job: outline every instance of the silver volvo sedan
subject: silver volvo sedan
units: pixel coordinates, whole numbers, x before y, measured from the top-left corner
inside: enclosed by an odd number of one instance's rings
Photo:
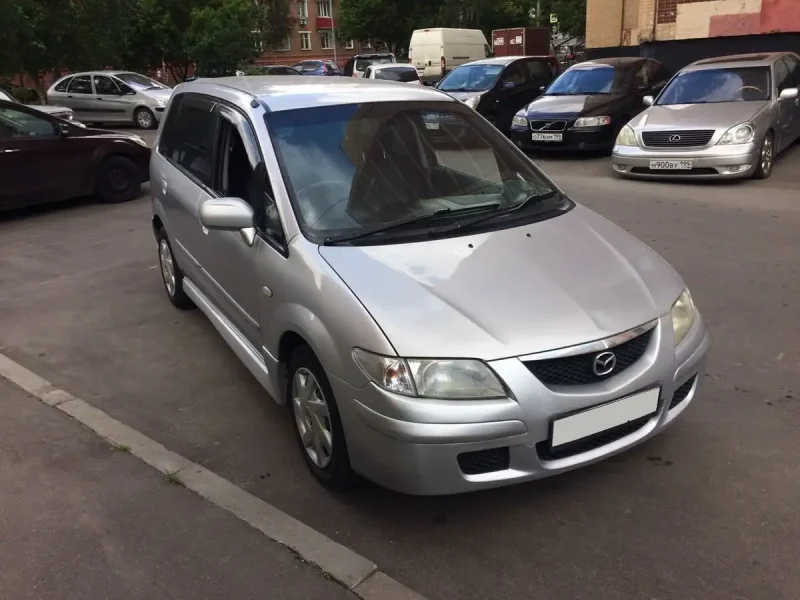
[[[800,99],[797,94],[800,83],[800,57],[790,52],[733,56],[703,60],[690,65],[677,74],[655,99],[646,96],[645,103],[651,106],[635,118],[620,132],[613,150],[612,164],[615,171],[624,176],[641,177],[709,179],[718,178],[768,178],[772,172],[775,156],[800,138]]]
[[[325,485],[341,489],[358,473],[386,487],[411,494],[449,494],[511,484],[556,474],[604,459],[649,439],[674,422],[694,399],[701,384],[709,341],[704,324],[680,275],[655,252],[617,226],[570,199],[502,134],[465,105],[434,89],[363,79],[271,76],[199,80],[176,87],[152,157],[153,225],[166,295],[178,309],[198,307],[271,396],[288,407],[287,417],[309,469]]]

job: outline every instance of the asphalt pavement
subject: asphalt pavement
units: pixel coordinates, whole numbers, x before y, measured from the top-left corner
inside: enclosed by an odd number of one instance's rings
[[[294,442],[285,410],[272,402],[198,311],[178,312],[167,301],[160,281],[147,197],[122,205],[106,206],[80,201],[0,218],[0,350],[60,386],[372,560],[389,575],[434,600],[613,598],[619,600],[796,600],[800,595],[800,573],[796,568],[800,521],[796,500],[800,495],[800,336],[800,235],[800,146],[777,163],[774,177],[768,181],[721,184],[666,184],[624,181],[611,176],[607,158],[534,158],[574,198],[635,234],[670,261],[685,277],[714,340],[703,392],[673,428],[644,445],[594,466],[531,484],[456,497],[416,498],[401,496],[367,484],[344,496],[326,492],[309,476]],[[162,523],[158,518],[144,514],[141,523]]]

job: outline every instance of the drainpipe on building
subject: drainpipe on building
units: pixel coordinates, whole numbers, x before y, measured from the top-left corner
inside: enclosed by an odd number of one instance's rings
[[[336,45],[337,45],[335,25],[334,13],[333,6],[333,2],[331,2],[331,20],[333,41],[334,61],[338,69],[339,67],[337,56],[337,50]]]
[[[625,10],[625,0],[622,0],[621,6],[620,39],[619,45],[621,48],[624,44],[624,32]]]

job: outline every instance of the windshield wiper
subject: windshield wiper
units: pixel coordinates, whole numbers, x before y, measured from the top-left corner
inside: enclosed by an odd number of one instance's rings
[[[499,207],[499,203],[491,203],[478,206],[459,209],[443,208],[427,214],[414,216],[394,222],[390,224],[363,231],[358,233],[336,237],[326,237],[322,243],[327,246],[367,238],[380,234],[412,225],[428,222],[453,213],[470,212],[490,210],[495,210]]]
[[[473,219],[462,222],[457,222],[445,231],[450,231],[458,229],[466,229],[489,220],[516,212],[537,201],[545,200],[551,198],[560,192],[553,190],[542,194],[534,194],[519,202],[505,208],[498,208],[486,215],[481,215]]]

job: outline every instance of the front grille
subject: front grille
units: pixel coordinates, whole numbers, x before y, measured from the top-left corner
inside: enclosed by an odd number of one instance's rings
[[[457,461],[462,472],[467,475],[476,475],[505,470],[509,469],[510,461],[510,453],[508,447],[498,448],[464,453],[457,455]]]
[[[644,167],[635,167],[631,169],[632,174],[651,175],[661,177],[668,177],[676,175],[685,176],[719,175],[717,169],[708,167],[702,168],[695,168],[683,170],[675,170],[651,169]]]
[[[627,423],[555,448],[550,448],[550,440],[537,443],[536,448],[539,458],[543,460],[556,460],[573,456],[599,448],[612,443],[639,430],[651,419],[653,415],[649,415]]]
[[[652,147],[664,147],[668,148],[689,147],[701,147],[707,145],[713,137],[715,130],[694,130],[672,131],[646,131],[642,133],[642,138],[645,146]]]
[[[599,354],[606,351],[595,351],[590,353],[559,358],[525,362],[526,367],[544,384],[548,386],[559,386],[584,385],[596,383],[618,374],[628,368],[644,355],[652,336],[653,328],[646,332],[624,343],[609,349],[616,357],[616,365],[612,371],[605,375],[596,375],[593,370],[594,360]]]
[[[565,130],[567,126],[567,121],[563,120],[555,120],[551,121],[543,120],[530,120],[530,129],[534,131],[553,132],[560,132]]]
[[[696,374],[679,387],[674,393],[668,409],[671,410],[680,404],[686,399],[694,384],[697,377]]]

